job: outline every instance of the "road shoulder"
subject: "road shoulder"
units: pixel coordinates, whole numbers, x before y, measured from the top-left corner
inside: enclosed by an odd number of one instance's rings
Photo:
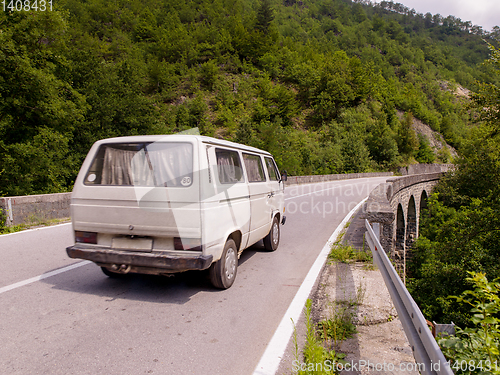
[[[418,374],[411,349],[381,274],[371,263],[344,263],[327,261],[310,296],[312,303],[311,317],[316,324],[323,320],[332,318],[345,308],[351,315],[357,331],[351,338],[343,340],[329,340],[325,345],[327,349],[346,354],[345,361],[350,364],[350,370],[340,373],[365,374]],[[305,342],[306,333],[304,313],[296,323],[296,339],[290,340],[277,372],[278,375],[296,374],[299,366],[304,363],[302,352]],[[344,241],[363,252],[363,217],[361,210],[354,216],[344,237]]]

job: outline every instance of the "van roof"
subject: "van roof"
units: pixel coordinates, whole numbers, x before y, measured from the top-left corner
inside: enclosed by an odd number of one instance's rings
[[[184,140],[186,141],[195,139],[201,142],[209,144],[217,145],[239,149],[241,150],[254,152],[272,156],[269,152],[253,147],[233,142],[206,136],[195,135],[172,134],[174,135],[150,135],[128,136],[111,138],[103,139],[97,142],[98,144],[107,143],[117,143],[128,142],[132,143],[139,142],[154,142],[172,140],[180,141]]]

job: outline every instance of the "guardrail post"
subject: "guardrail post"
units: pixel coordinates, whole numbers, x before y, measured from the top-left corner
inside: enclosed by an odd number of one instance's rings
[[[13,215],[11,199],[10,197],[7,201],[7,217],[8,223],[7,221],[7,226],[11,225],[13,221]]]
[[[380,231],[381,227],[380,229],[380,223],[376,222],[374,222],[373,225],[373,230],[376,237],[380,242],[380,235],[381,235]]]

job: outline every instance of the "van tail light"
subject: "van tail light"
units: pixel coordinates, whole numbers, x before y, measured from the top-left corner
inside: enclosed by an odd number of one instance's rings
[[[201,239],[184,238],[174,237],[174,250],[179,250],[202,251],[201,240]]]
[[[97,232],[93,232],[75,231],[75,242],[80,243],[98,244],[97,243]]]

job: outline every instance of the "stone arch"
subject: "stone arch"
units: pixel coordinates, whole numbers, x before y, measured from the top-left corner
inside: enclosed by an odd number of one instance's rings
[[[420,223],[422,216],[424,213],[428,208],[428,194],[427,192],[424,188],[421,192],[418,208],[417,217],[417,239],[420,234],[419,227],[420,229]]]
[[[415,201],[413,194],[408,203],[408,212],[407,217],[406,230],[405,249],[410,249],[415,241],[417,234],[417,217]]]
[[[427,190],[422,190],[421,196],[420,199],[420,203],[419,208],[420,206],[419,214],[421,214],[423,210],[427,209],[428,207],[428,195],[426,191]]]
[[[394,253],[394,260],[396,264],[396,271],[401,272],[404,268],[404,263],[405,241],[405,235],[406,229],[404,213],[401,203],[399,203],[397,208],[396,223],[396,231]]]
[[[416,205],[414,196],[412,195],[409,200],[408,205],[406,228],[405,248],[403,261],[404,263],[402,275],[403,280],[405,281],[407,273],[407,267],[406,266],[408,261],[410,261],[412,256],[411,249],[417,237],[418,233],[418,218]]]

